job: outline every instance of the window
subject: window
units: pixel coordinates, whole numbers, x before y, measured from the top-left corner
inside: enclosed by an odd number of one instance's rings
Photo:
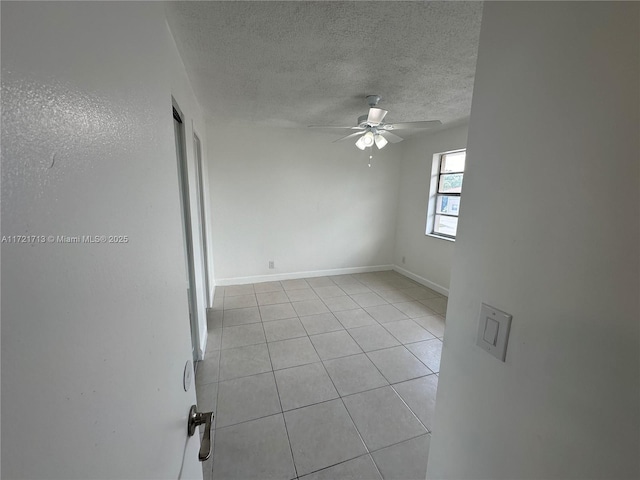
[[[431,197],[426,233],[450,239],[455,239],[457,232],[458,219],[461,197],[460,197],[464,174],[466,155],[466,150],[460,150],[434,155],[434,165],[431,191],[436,193]]]

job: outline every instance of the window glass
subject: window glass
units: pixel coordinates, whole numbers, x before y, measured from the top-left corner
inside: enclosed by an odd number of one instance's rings
[[[437,197],[436,213],[441,213],[453,215],[458,215],[460,203],[460,197],[458,196],[442,195]]]
[[[441,167],[441,173],[459,172],[463,172],[465,167],[466,152],[458,152],[454,153],[443,155]]]
[[[461,193],[466,162],[466,150],[443,153],[434,157],[434,167],[438,170],[433,174],[437,176],[435,186],[436,192],[432,193],[429,205],[427,228],[425,233],[455,239],[457,233],[458,217],[460,211]]]
[[[454,174],[444,174],[440,175],[439,183],[438,188],[438,193],[460,193],[462,188],[463,174],[461,173]]]
[[[452,237],[455,237],[457,232],[458,219],[459,218],[435,214],[435,218],[434,229],[434,233],[440,234]]]

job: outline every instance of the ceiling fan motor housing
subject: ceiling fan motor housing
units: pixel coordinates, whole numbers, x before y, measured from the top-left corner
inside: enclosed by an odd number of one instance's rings
[[[382,98],[378,95],[368,95],[366,98],[369,106],[372,107],[378,106],[377,105],[381,99]]]

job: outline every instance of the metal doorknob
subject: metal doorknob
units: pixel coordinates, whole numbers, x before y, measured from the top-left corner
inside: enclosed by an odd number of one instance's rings
[[[197,412],[196,405],[192,405],[189,412],[188,419],[188,435],[193,437],[197,426],[205,424],[205,431],[202,440],[199,452],[199,460],[202,462],[206,461],[210,456],[211,452],[211,427],[214,415],[213,412]]]

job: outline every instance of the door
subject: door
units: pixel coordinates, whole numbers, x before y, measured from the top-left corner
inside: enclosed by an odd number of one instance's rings
[[[194,132],[194,148],[196,167],[196,178],[198,205],[200,224],[200,236],[202,256],[202,270],[204,273],[204,281],[206,300],[206,306],[211,308],[212,304],[210,285],[208,263],[207,225],[206,216],[204,190],[204,170],[200,138]]]
[[[173,110],[173,119],[180,194],[184,256],[187,275],[186,280],[186,293],[189,309],[189,322],[192,344],[192,358],[194,362],[198,360],[197,346],[199,345],[199,330],[197,318],[196,278],[194,248],[194,238],[191,220],[188,168],[186,153],[184,124],[181,114],[174,103]]]
[[[187,437],[187,414],[196,399],[194,386],[183,389],[183,373],[192,349],[189,327],[174,129],[169,112],[171,96],[167,56],[173,54],[162,6],[155,2],[3,2],[1,19],[2,67],[1,210],[2,235],[13,239],[2,243],[2,351],[2,479],[202,479],[198,436]]]

